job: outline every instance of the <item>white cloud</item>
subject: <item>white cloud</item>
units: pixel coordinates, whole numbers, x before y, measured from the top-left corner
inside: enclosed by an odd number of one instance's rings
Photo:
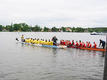
[[[85,27],[102,26],[107,26],[106,20],[107,20],[107,1],[105,0],[1,0],[0,3],[0,24],[6,25],[7,24],[11,24],[11,22],[15,23],[24,22],[29,23],[27,24],[33,25],[37,24],[43,26],[47,26],[51,27],[56,26],[60,27],[63,26],[81,26]]]

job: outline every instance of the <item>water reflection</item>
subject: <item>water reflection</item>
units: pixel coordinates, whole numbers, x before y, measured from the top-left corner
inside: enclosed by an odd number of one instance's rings
[[[55,48],[52,49],[53,55],[55,57],[56,57],[57,51],[57,49]]]
[[[23,43],[21,43],[21,47],[24,47],[25,44]]]
[[[105,52],[102,52],[102,57],[106,56],[105,55]]]

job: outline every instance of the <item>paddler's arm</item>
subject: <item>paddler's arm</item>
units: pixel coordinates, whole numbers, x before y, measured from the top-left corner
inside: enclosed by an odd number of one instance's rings
[[[99,48],[102,42],[100,40]]]

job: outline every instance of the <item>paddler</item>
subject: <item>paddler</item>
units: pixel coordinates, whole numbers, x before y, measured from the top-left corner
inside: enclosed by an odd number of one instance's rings
[[[21,41],[24,42],[24,35],[21,36]]]
[[[63,45],[63,40],[60,40],[60,45]]]
[[[90,42],[89,43],[89,47],[87,48],[92,48],[92,46]]]
[[[36,39],[36,37],[33,42],[35,45],[37,41]]]
[[[33,38],[31,38],[30,43],[33,44]]]
[[[62,45],[66,45],[66,43],[63,39],[62,41]]]
[[[94,42],[93,48],[97,48],[97,45],[94,41],[93,44]]]
[[[48,45],[48,43],[47,39],[46,39],[44,44],[47,45]]]
[[[79,44],[77,40],[75,46],[78,47],[79,47]]]
[[[48,45],[51,45],[50,39],[49,38]]]
[[[74,46],[75,45],[74,40],[72,40],[72,44],[70,45]]]
[[[82,47],[82,43],[80,39],[79,43],[79,47]]]
[[[42,45],[45,45],[45,40],[43,38]]]
[[[33,39],[32,44],[35,44],[35,41],[34,43],[35,39]]]
[[[70,43],[69,42],[68,40],[65,40],[65,44],[66,46]]]
[[[70,39],[69,41],[68,39],[67,46],[68,47],[72,46],[71,45]]]
[[[99,47],[101,44],[104,50],[105,47],[105,41],[104,41],[100,39],[100,42]]]
[[[86,47],[86,44],[83,42],[82,41],[83,46],[81,47]]]
[[[67,47],[70,47],[75,46],[74,40],[72,40],[72,44],[70,40],[68,40],[68,44]]]
[[[39,37],[36,42],[36,44],[39,44]]]
[[[57,45],[57,40],[58,40],[55,35],[52,39],[53,43],[53,45]]]

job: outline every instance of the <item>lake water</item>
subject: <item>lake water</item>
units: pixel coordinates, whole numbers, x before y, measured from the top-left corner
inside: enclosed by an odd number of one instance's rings
[[[31,46],[23,45],[19,43],[16,43],[15,38],[20,38],[20,37],[23,33],[25,37],[34,38],[50,39],[54,36],[55,36],[59,39],[58,40],[64,39],[65,40],[75,40],[90,41],[92,44],[94,40],[97,44],[98,46],[99,42],[99,38],[100,39],[106,40],[106,37],[102,35],[91,35],[88,33],[66,33],[60,32],[62,33],[56,32],[14,32],[1,32],[0,35],[0,80],[102,80],[103,78],[104,60],[103,53],[98,51],[91,51],[68,48],[70,49],[56,49],[39,47],[35,47]]]

